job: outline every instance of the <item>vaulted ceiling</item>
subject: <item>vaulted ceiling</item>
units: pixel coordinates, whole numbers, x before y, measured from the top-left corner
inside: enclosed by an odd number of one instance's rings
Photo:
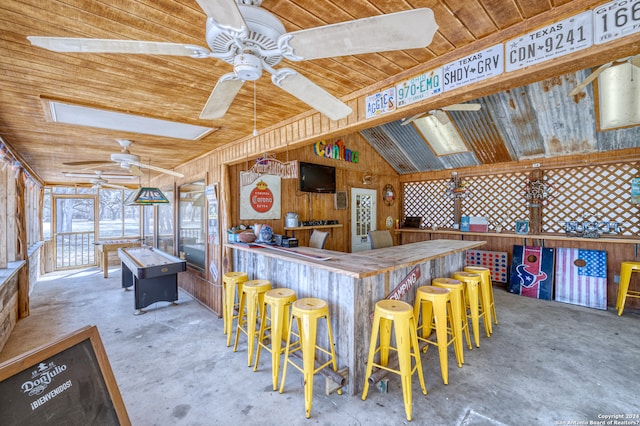
[[[51,36],[156,41],[206,46],[205,29],[206,15],[196,0],[3,0],[0,4],[0,137],[26,162],[33,173],[46,183],[76,182],[61,172],[83,170],[62,165],[67,162],[106,160],[120,149],[116,139],[133,139],[132,153],[140,155],[140,162],[171,169],[212,150],[251,135],[254,128],[268,128],[307,112],[311,107],[274,85],[266,75],[255,83],[255,110],[253,84],[245,83],[224,117],[215,120],[198,118],[218,79],[233,68],[221,59],[155,55],[76,53],[53,52],[31,45],[26,36]],[[623,43],[615,43],[616,49],[593,51],[569,61],[554,60],[536,75],[531,72],[518,81],[513,78],[479,88],[476,94],[456,91],[451,103],[477,99],[484,107],[478,112],[450,112],[473,153],[435,158],[412,133],[413,126],[399,126],[399,118],[448,104],[444,96],[376,120],[357,130],[402,173],[514,160],[539,155],[554,155],[585,151],[585,141],[597,150],[639,146],[637,130],[605,135],[582,129],[585,121],[595,122],[592,86],[577,100],[564,95],[590,72],[581,70],[640,52],[640,38],[637,33]],[[501,41],[501,34],[515,36],[605,2],[580,0],[368,0],[341,1],[333,0],[264,0],[261,7],[279,17],[287,32],[422,7],[432,9],[439,27],[431,43],[424,48],[294,62],[285,59],[282,65],[295,70],[340,99],[349,98],[416,70],[439,66],[459,55],[472,53],[475,46]],[[116,112],[213,128],[213,132],[194,141],[51,122],[46,105],[48,99]],[[116,164],[102,168],[107,173],[121,171]],[[557,96],[562,106],[552,106],[550,96]],[[544,79],[559,76],[554,84]],[[558,120],[560,112],[571,118]]]

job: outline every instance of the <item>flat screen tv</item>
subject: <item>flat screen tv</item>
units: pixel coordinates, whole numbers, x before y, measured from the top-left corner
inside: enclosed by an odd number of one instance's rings
[[[306,192],[325,193],[336,193],[336,171],[335,167],[316,164],[303,162],[299,162],[299,175],[300,191]]]

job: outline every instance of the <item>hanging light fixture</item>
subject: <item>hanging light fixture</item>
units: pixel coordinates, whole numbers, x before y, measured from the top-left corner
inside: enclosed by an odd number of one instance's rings
[[[159,188],[153,187],[142,187],[137,190],[131,193],[126,199],[124,204],[128,206],[133,205],[145,205],[164,204],[168,204],[169,201]]]
[[[139,189],[131,193],[126,199],[124,204],[128,206],[135,205],[146,205],[163,204],[167,204],[170,202],[167,198],[159,188],[155,187],[142,187],[142,185]],[[148,178],[150,183],[150,169],[149,171]]]

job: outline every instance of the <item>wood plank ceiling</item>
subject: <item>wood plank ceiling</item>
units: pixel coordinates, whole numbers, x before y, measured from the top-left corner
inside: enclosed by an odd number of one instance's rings
[[[133,139],[132,153],[140,155],[142,162],[170,169],[212,150],[250,135],[254,125],[253,84],[245,84],[223,119],[201,121],[199,114],[218,78],[232,70],[231,65],[221,60],[148,55],[56,53],[30,45],[27,35],[125,39],[183,43],[205,46],[205,14],[194,0],[3,0],[0,4],[0,137],[24,159],[39,178],[46,183],[77,182],[63,176],[61,171],[79,171],[79,168],[63,167],[63,163],[73,161],[109,160],[109,154],[119,150],[116,138]],[[290,31],[421,7],[432,8],[440,28],[427,48],[297,62],[283,61],[282,65],[295,69],[339,98],[367,89],[398,74],[425,64],[531,19],[546,14],[552,20],[569,10],[570,0],[353,0],[264,0],[262,7],[275,14]],[[113,111],[178,122],[219,128],[197,142],[54,123],[46,120],[42,99],[53,99]],[[258,128],[266,128],[310,110],[307,105],[273,85],[265,74],[256,83],[256,120]],[[585,9],[601,3],[597,1],[574,0]],[[103,168],[106,172],[118,172],[118,166]]]

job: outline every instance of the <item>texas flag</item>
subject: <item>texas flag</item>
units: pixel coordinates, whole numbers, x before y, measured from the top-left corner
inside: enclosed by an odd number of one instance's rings
[[[596,250],[587,250],[571,248],[558,248],[556,256],[556,284],[555,297],[556,301],[607,310],[607,282],[606,251]]]

